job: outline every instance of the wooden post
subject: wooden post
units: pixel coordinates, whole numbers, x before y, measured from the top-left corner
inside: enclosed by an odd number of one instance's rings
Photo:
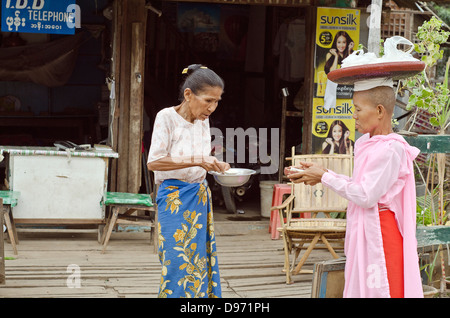
[[[308,154],[312,152],[312,116],[314,89],[314,62],[316,34],[317,6],[306,8],[305,22],[306,32],[306,39],[307,47],[305,59],[305,80],[304,84],[306,88],[305,93],[305,104],[302,127],[302,154]]]
[[[368,52],[372,52],[379,56],[380,50],[381,28],[382,1],[383,0],[372,0],[372,4],[370,6],[370,16],[368,21],[369,25],[368,46]]]
[[[282,103],[282,109],[281,126],[280,143],[279,164],[279,177],[278,182],[282,184],[284,172],[285,155],[286,123],[287,98],[289,94],[289,93],[287,88],[282,88],[282,96],[283,94]]]
[[[119,192],[129,192],[138,193],[141,181],[141,153],[144,93],[145,39],[147,12],[145,5],[145,0],[116,0],[115,4],[116,14],[114,41],[114,69],[117,89],[115,106],[116,110],[113,136],[115,137],[113,149],[120,153],[117,163],[113,162],[112,171],[112,178],[114,185],[111,190]]]
[[[112,43],[112,54],[111,77],[115,83],[114,87],[111,88],[114,90],[115,99],[110,101],[110,113],[108,131],[109,129],[109,141],[110,145],[114,151],[118,152],[118,123],[120,102],[119,104],[120,92],[119,88],[121,69],[120,70],[121,36],[122,32],[121,30],[123,15],[123,9],[121,4],[116,0],[113,4],[114,19],[112,25],[112,35],[111,39]],[[112,191],[116,191],[117,187],[117,174],[118,160],[112,160],[111,165],[111,178],[109,187]]]
[[[4,241],[3,226],[4,222],[3,199],[0,198],[0,285],[4,285],[6,280],[5,269],[4,248]]]
[[[120,1],[123,8],[123,14],[121,24],[121,35],[120,70],[121,74],[119,84],[118,82],[120,94],[119,101],[118,136],[118,150],[119,156],[118,160],[117,181],[117,192],[128,192],[128,160],[129,150],[128,146],[129,136],[129,119],[130,97],[130,86],[129,82],[130,66],[130,42],[129,14],[130,8],[133,4],[133,1],[125,0],[127,1]]]
[[[141,182],[141,175],[142,167],[141,163],[142,157],[142,140],[144,97],[144,78],[145,56],[145,28],[142,22],[132,23],[131,50],[131,63],[130,86],[130,100],[129,123],[129,138],[128,181],[128,192],[134,193],[138,193]]]

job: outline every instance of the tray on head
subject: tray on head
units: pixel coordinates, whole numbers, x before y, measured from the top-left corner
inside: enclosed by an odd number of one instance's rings
[[[425,69],[425,63],[421,61],[403,61],[401,62],[393,62],[377,63],[346,67],[331,71],[328,75],[328,79],[336,83],[351,85],[358,81],[359,81],[377,78],[391,78],[395,80],[401,79],[413,76]]]

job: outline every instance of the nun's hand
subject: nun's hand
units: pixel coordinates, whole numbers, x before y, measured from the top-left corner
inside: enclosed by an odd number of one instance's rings
[[[305,171],[290,173],[288,177],[292,183],[303,183],[313,186],[320,182],[323,175],[327,170],[323,168],[319,165],[314,163],[301,162],[299,166]]]

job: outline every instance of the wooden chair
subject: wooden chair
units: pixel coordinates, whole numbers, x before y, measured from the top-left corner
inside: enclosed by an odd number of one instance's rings
[[[286,273],[286,284],[293,283],[292,276],[301,273],[312,273],[312,271],[301,270],[313,249],[318,248],[327,248],[334,258],[340,257],[335,251],[336,246],[342,249],[344,240],[346,227],[346,219],[331,218],[330,213],[335,212],[346,212],[348,201],[320,183],[314,186],[309,186],[302,183],[292,184],[292,193],[281,205],[272,207],[272,210],[279,210],[281,225],[278,229],[283,237],[285,257],[284,269]],[[294,166],[298,165],[300,161],[307,162],[315,162],[328,169],[340,174],[351,176],[353,167],[353,155],[293,155],[291,159]],[[311,213],[311,218],[296,218],[292,215],[302,213]],[[296,265],[296,261],[302,249],[306,249],[303,255]],[[318,212],[323,212],[325,217],[317,217]],[[292,260],[289,259],[292,252],[293,254]]]

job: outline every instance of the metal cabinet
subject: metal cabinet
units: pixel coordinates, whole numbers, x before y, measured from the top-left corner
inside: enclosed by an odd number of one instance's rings
[[[110,149],[82,151],[59,151],[51,147],[0,147],[0,153],[8,156],[7,165],[9,184],[11,190],[20,192],[18,203],[13,209],[13,213],[16,224],[24,223],[43,224],[98,224],[104,222],[105,212],[105,206],[103,202],[107,190],[109,158],[117,158],[118,154]]]

